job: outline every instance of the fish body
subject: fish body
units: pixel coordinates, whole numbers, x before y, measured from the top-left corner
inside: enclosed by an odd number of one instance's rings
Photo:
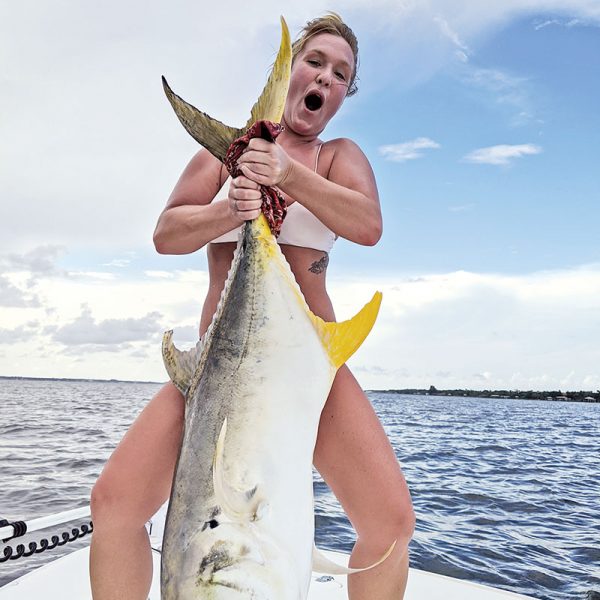
[[[312,565],[336,571],[337,565],[326,564],[313,549],[314,531],[312,461],[320,416],[337,370],[360,345],[374,324],[382,296],[378,294],[350,321],[328,324],[311,312],[263,215],[244,225],[217,309],[209,328],[195,349],[183,353],[173,346],[170,331],[164,336],[163,355],[171,380],[185,396],[185,411],[182,443],[175,470],[163,540],[161,567],[161,600],[302,600],[307,597]],[[175,95],[163,79],[166,94],[185,129],[221,161],[225,159],[230,144],[244,131],[221,124]],[[267,85],[253,108],[247,127],[259,119],[280,120],[286,99],[291,61],[291,48],[288,29],[282,19],[282,44]]]
[[[162,599],[166,600],[250,598],[269,600],[298,600],[307,596],[311,570],[311,551],[314,536],[312,460],[320,415],[337,369],[330,355],[330,347],[319,329],[319,320],[310,312],[289,267],[263,216],[245,226],[217,312],[201,346],[193,353],[198,363],[187,391],[183,439],[172,490],[162,550]],[[215,464],[216,460],[223,491],[215,490]],[[167,344],[166,355],[178,352]],[[217,450],[220,434],[222,449]]]

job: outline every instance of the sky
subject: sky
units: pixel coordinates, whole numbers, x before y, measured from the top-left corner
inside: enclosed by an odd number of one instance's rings
[[[597,0],[415,1],[408,0],[336,1],[307,0],[283,12],[294,36],[308,18],[337,10],[357,34],[360,48],[359,94],[347,100],[322,137],[351,137],[369,157],[377,179],[384,218],[384,234],[378,246],[365,248],[340,239],[332,251],[327,281],[338,319],[350,318],[379,288],[383,293],[382,310],[374,330],[349,364],[366,390],[415,387],[542,390],[600,389],[600,183],[600,4]],[[0,375],[165,381],[159,348],[163,330],[174,328],[176,342],[183,348],[194,345],[208,278],[205,250],[186,256],[158,256],[152,244],[153,228],[173,186],[197,146],[178,123],[161,89],[162,74],[180,96],[222,121],[239,127],[262,89],[279,44],[279,15],[284,6],[274,0],[206,4],[184,0],[169,2],[26,1],[0,4]]]

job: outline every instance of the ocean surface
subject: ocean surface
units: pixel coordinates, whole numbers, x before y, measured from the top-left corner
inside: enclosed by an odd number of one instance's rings
[[[402,395],[394,393],[368,392],[404,469],[419,521],[410,549],[412,567],[489,585],[546,600],[585,600],[600,591],[600,404]],[[85,381],[5,380],[0,380],[0,518],[25,520],[88,504],[90,489],[111,452],[140,410],[160,386],[156,384]],[[317,544],[325,548],[350,552],[355,536],[336,499],[315,473]],[[38,566],[89,543],[89,536],[62,547],[27,558],[0,563],[0,586]]]

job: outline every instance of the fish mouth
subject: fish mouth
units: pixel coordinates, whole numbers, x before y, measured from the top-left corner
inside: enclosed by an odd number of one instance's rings
[[[304,101],[305,106],[309,111],[314,112],[318,111],[322,106],[324,102],[324,98],[322,94],[317,90],[312,90],[305,96]]]

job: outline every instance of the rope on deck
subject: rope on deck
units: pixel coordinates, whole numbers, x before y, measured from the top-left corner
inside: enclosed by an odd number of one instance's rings
[[[25,544],[19,544],[14,547],[8,544],[2,547],[2,554],[0,557],[0,563],[25,557],[40,553],[74,541],[84,536],[93,531],[93,523],[90,521],[68,531],[64,531],[58,535],[52,535],[50,539],[42,538],[41,540],[29,542],[26,549]],[[9,526],[13,526],[15,531],[12,537],[19,537],[25,534],[27,530],[26,523],[22,521],[10,522],[4,520],[0,520],[0,527]]]

